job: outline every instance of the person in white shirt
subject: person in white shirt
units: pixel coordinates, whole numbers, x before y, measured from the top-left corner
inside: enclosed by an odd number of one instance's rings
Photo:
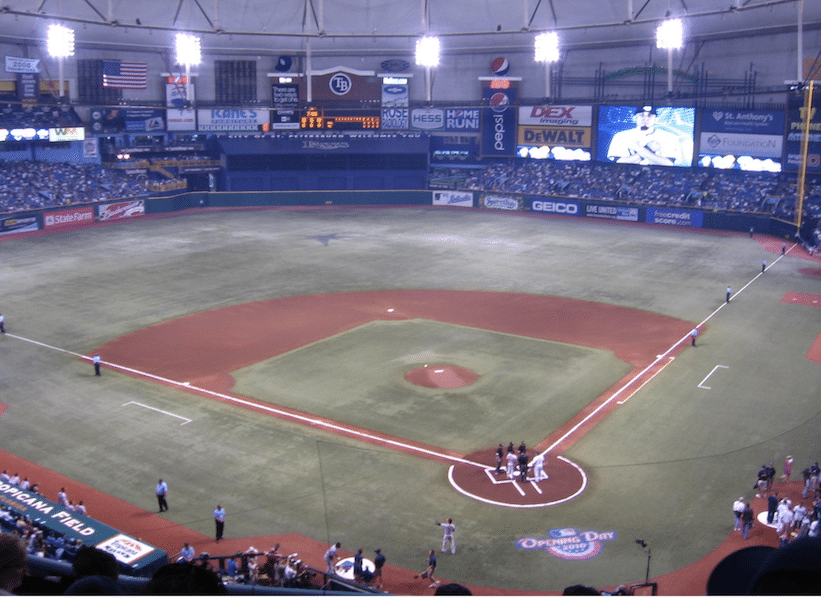
[[[735,518],[735,522],[734,531],[738,531],[741,530],[741,516],[745,508],[745,504],[744,497],[740,497],[739,499],[734,502],[732,508]]]
[[[549,476],[544,472],[544,467],[545,459],[544,454],[538,453],[534,459],[532,463],[533,470],[535,481],[537,482],[548,479]]]
[[[327,566],[326,570],[326,574],[331,575],[335,574],[335,562],[338,555],[338,551],[341,547],[341,543],[337,542],[337,543],[329,547],[329,548],[324,555],[324,560]]]
[[[9,478],[9,483],[14,484],[12,485],[17,485],[20,483],[20,479],[19,474],[16,473]]]
[[[436,525],[441,526],[444,531],[442,543],[442,552],[445,553],[449,542],[450,543],[451,553],[455,555],[456,549],[455,538],[454,536],[456,527],[453,523],[451,518],[448,518],[446,522],[443,523],[436,520]]]
[[[508,479],[513,479],[515,470],[517,463],[517,459],[516,455],[512,452],[508,452],[506,456],[506,474]]]

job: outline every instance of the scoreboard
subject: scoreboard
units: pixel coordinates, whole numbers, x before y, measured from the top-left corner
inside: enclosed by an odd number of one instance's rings
[[[312,107],[305,110],[300,118],[300,129],[348,130],[379,129],[381,124],[381,117],[379,111],[367,110],[321,109]]]

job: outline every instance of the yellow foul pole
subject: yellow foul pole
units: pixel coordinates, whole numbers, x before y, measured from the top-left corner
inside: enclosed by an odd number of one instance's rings
[[[802,127],[803,133],[801,149],[801,161],[798,178],[796,209],[796,221],[797,233],[800,233],[802,223],[803,211],[803,203],[805,192],[805,185],[808,151],[812,117],[813,80],[810,80],[808,86],[804,89],[805,100],[802,112]]]

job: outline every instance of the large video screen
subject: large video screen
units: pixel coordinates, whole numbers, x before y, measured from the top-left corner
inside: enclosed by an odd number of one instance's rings
[[[598,161],[631,164],[691,167],[693,159],[695,108],[667,107],[659,107],[648,105],[641,106],[600,106],[598,110],[597,133],[597,157]]]

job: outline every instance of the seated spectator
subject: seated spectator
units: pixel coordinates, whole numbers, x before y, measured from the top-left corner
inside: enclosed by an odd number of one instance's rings
[[[0,533],[0,594],[10,595],[22,584],[28,556],[25,547],[20,539],[10,534]]]
[[[215,572],[188,563],[173,563],[161,567],[143,589],[143,594],[154,595],[223,595],[229,593]]]

